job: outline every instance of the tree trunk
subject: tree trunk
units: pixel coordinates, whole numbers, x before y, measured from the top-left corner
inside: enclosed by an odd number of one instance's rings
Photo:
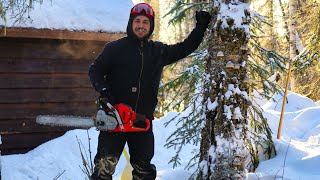
[[[267,9],[268,7],[270,14],[269,12],[270,18],[270,22],[272,26],[269,28],[270,44],[271,42],[270,47],[269,49],[274,50],[276,50],[276,44],[277,44],[276,40],[276,36],[274,24],[275,24],[274,15],[274,5],[273,0],[269,0],[267,3]]]
[[[290,55],[289,66],[297,55],[297,46],[296,48],[297,43],[296,36],[297,34],[296,27],[295,12],[297,8],[297,4],[296,0],[289,0],[289,23],[288,27],[289,31],[289,42],[290,52],[289,50]],[[292,75],[290,78],[289,90],[294,90],[295,86],[295,79]]]
[[[247,141],[248,117],[247,112],[249,101],[248,92],[246,64],[248,51],[247,45],[249,38],[249,26],[250,16],[247,4],[234,0],[216,0],[213,4],[213,13],[214,17],[211,32],[208,39],[208,56],[206,60],[206,70],[207,76],[205,84],[204,100],[203,102],[206,109],[205,120],[206,124],[202,131],[202,138],[200,150],[200,158],[198,179],[214,180],[223,179],[245,179],[245,161],[248,154],[245,145]],[[242,22],[239,22],[231,17],[234,12],[242,15]],[[229,11],[219,9],[223,6],[229,6]]]

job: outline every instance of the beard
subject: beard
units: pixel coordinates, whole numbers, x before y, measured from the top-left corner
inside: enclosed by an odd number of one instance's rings
[[[142,28],[136,28],[134,31],[135,36],[140,40],[146,39],[147,36],[148,38],[148,34],[146,29]],[[143,33],[144,35],[143,36],[139,34]]]

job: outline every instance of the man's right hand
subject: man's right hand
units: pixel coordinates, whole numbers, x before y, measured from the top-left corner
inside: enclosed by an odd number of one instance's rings
[[[106,88],[103,88],[100,92],[100,99],[104,99],[104,100],[109,102],[110,104],[114,104],[114,101],[110,93]]]
[[[100,96],[103,98],[107,98],[108,96],[108,92],[106,88],[103,88],[100,92]]]

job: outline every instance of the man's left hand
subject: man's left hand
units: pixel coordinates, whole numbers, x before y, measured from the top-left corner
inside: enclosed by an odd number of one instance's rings
[[[201,26],[207,28],[210,22],[212,16],[210,15],[211,14],[205,11],[196,11],[196,26]]]

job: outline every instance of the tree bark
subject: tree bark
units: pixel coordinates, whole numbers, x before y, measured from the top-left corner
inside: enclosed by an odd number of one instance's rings
[[[248,154],[245,147],[247,139],[248,119],[247,111],[249,102],[248,95],[249,88],[246,82],[247,70],[245,65],[247,60],[248,50],[247,45],[249,38],[249,29],[250,15],[247,5],[237,1],[231,0],[219,0],[219,3],[213,3],[213,13],[214,17],[208,42],[208,56],[206,60],[206,70],[207,76],[204,91],[204,105],[206,109],[205,119],[206,123],[202,133],[202,138],[200,150],[200,159],[198,179],[214,180],[223,179],[245,179],[245,160]],[[243,16],[241,26],[232,18],[223,18],[222,14],[226,12],[220,11],[220,6],[224,5],[228,6],[232,3],[230,12],[242,10]],[[240,8],[234,8],[235,3]],[[247,8],[242,9],[243,5]]]
[[[297,46],[296,34],[297,36],[296,26],[295,13],[297,8],[297,4],[296,0],[289,0],[289,23],[288,27],[289,31],[289,42],[290,52],[289,50],[290,55],[289,66],[291,65],[294,59],[297,55],[297,49],[296,44]],[[295,86],[295,79],[292,75],[290,78],[289,90],[294,90]],[[289,72],[288,74],[290,74]]]

